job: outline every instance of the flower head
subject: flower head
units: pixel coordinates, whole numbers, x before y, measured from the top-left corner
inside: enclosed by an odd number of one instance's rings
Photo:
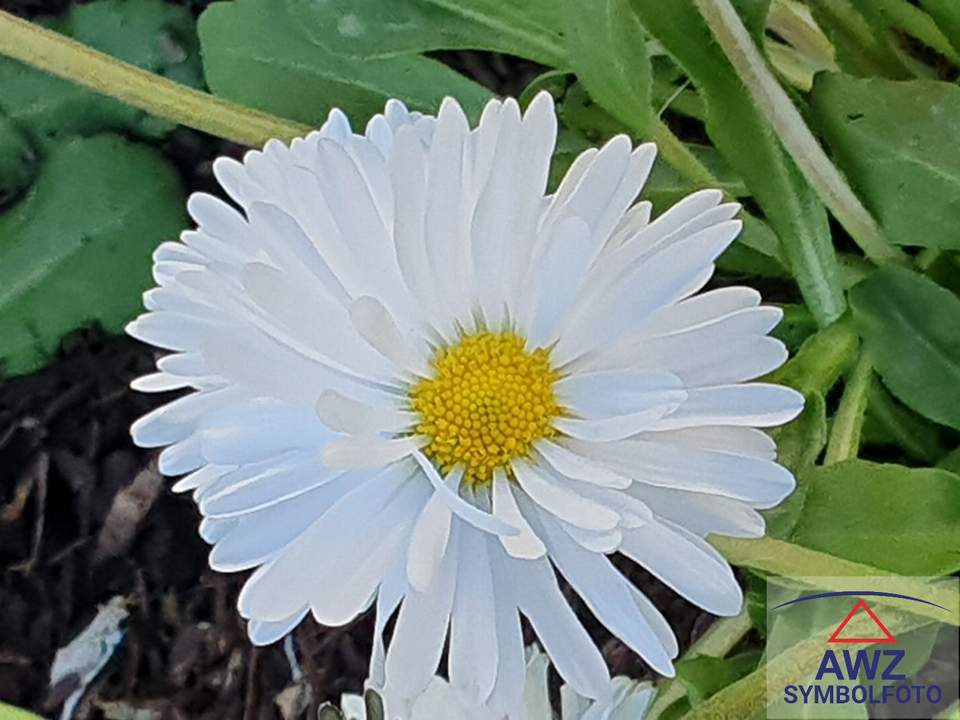
[[[156,287],[144,296],[148,312],[130,325],[129,334],[172,352],[134,386],[146,391],[188,388],[193,392],[142,418],[132,428],[137,443],[164,447],[159,466],[166,475],[188,474],[175,488],[194,491],[215,570],[255,569],[237,603],[255,643],[268,643],[288,633],[309,611],[323,625],[346,624],[373,603],[378,617],[370,677],[400,698],[415,699],[430,685],[449,636],[449,683],[465,702],[506,714],[522,704],[525,672],[519,615],[526,616],[566,683],[586,698],[605,698],[611,689],[604,660],[559,590],[558,570],[598,619],[661,673],[672,674],[677,642],[662,615],[609,561],[620,552],[702,608],[725,616],[739,611],[743,596],[728,564],[704,539],[709,532],[751,538],[765,532],[759,510],[779,503],[794,487],[792,475],[775,462],[775,445],[760,429],[794,418],[803,403],[796,391],[753,381],[786,360],[784,345],[766,336],[782,315],[747,287],[728,287],[697,294],[713,274],[713,262],[740,232],[737,204],[723,203],[720,191],[698,191],[651,220],[651,205],[635,200],[654,162],[655,148],[620,136],[579,156],[554,194],[545,190],[557,128],[552,99],[541,93],[522,114],[514,100],[489,102],[476,129],[449,98],[435,118],[413,113],[394,100],[359,135],[337,110],[320,130],[287,146],[275,140],[238,162],[220,158],[213,170],[238,209],[209,195],[194,195],[187,206],[198,227],[155,251]],[[397,614],[389,649],[384,646],[383,628]]]

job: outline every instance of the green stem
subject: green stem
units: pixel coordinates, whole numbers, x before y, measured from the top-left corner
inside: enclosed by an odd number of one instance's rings
[[[873,374],[873,367],[868,352],[864,349],[855,365],[845,388],[832,426],[823,464],[828,465],[857,457]]]
[[[718,619],[697,641],[693,643],[684,655],[684,658],[703,656],[722,658],[751,630],[752,624],[745,608],[737,616]],[[645,716],[645,720],[656,720],[672,705],[686,695],[685,685],[675,679],[668,679],[660,685],[655,701]]]
[[[663,121],[658,119],[653,124],[649,130],[650,139],[656,143],[659,152],[663,158],[667,162],[696,187],[706,188],[719,186],[720,182],[709,170],[669,128]]]
[[[805,394],[814,393],[825,395],[833,386],[854,361],[859,343],[859,338],[848,315],[831,325],[808,337],[794,356],[786,364],[763,378],[768,382],[787,385]]]
[[[809,183],[867,256],[876,263],[891,262],[907,263],[909,258],[885,238],[879,226],[854,193],[838,169],[834,166],[769,68],[729,0],[695,0],[696,5],[742,81]]]
[[[236,104],[193,89],[119,60],[45,28],[0,11],[0,53],[173,122],[248,146],[259,147],[272,138],[287,140],[309,133],[309,127]]]

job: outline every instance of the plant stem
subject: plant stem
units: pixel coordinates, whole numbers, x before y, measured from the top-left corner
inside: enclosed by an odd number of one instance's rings
[[[188,87],[119,60],[45,28],[0,11],[0,53],[163,118],[222,138],[253,147],[260,147],[270,138],[288,140],[309,133],[309,127],[243,106]]]
[[[872,362],[866,350],[862,349],[845,388],[832,426],[823,465],[829,465],[856,457],[858,453],[873,374]]]
[[[729,0],[694,0],[697,6],[718,42],[758,106],[805,177],[827,206],[869,258],[877,263],[891,262],[908,263],[908,257],[885,238],[878,224],[862,204],[839,171],[832,163],[767,65]]]
[[[687,658],[701,656],[723,658],[750,631],[752,624],[745,608],[737,616],[718,619],[697,641],[692,644],[683,657]],[[687,694],[683,684],[672,678],[665,681],[660,685],[655,701],[645,716],[645,720],[657,720],[667,708]]]
[[[700,188],[717,187],[721,183],[709,170],[669,128],[662,120],[658,119],[651,126],[649,130],[650,139],[655,142],[662,157],[682,175],[696,187]]]

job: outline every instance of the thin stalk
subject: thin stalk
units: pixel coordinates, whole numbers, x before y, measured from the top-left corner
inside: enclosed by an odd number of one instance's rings
[[[721,183],[709,170],[669,128],[662,120],[657,119],[649,130],[650,139],[655,142],[662,157],[668,163],[696,187],[718,187]]]
[[[908,263],[909,257],[885,238],[879,226],[851,189],[842,175],[830,160],[769,68],[729,0],[695,0],[696,5],[742,81],[809,183],[867,256],[876,263],[894,262]]]
[[[697,641],[692,644],[683,657],[687,658],[703,656],[722,658],[730,652],[751,629],[752,623],[745,608],[737,616],[718,619]],[[686,689],[683,683],[671,678],[664,681],[660,686],[654,702],[645,716],[646,720],[657,720],[665,710],[686,695]]]
[[[856,457],[858,453],[873,374],[873,366],[867,350],[863,349],[850,375],[833,422],[825,454],[824,465],[829,465]]]
[[[98,51],[57,33],[0,10],[0,53],[32,66],[114,98],[164,119],[251,147],[259,147],[272,137],[287,141],[310,131],[309,127],[228,101],[169,80]]]

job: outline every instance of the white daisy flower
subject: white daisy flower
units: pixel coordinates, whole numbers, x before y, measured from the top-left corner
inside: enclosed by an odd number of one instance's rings
[[[520,615],[526,616],[565,681],[586,698],[607,697],[609,674],[598,650],[560,592],[556,568],[601,622],[660,673],[672,675],[677,642],[662,615],[609,561],[619,551],[692,602],[717,615],[736,614],[742,593],[727,562],[703,538],[709,533],[755,538],[765,531],[758,510],[778,504],[795,486],[791,474],[775,462],[775,445],[759,428],[784,423],[800,412],[803,398],[791,389],[750,381],[778,367],[787,358],[783,344],[766,336],[782,316],[748,288],[732,287],[696,294],[712,276],[714,261],[739,233],[738,208],[712,189],[691,195],[653,220],[649,202],[634,202],[654,162],[655,148],[618,137],[579,156],[554,194],[545,193],[557,123],[550,95],[540,94],[522,116],[515,100],[491,101],[473,130],[455,100],[444,101],[436,118],[413,113],[394,100],[357,135],[339,110],[307,138],[214,163],[215,175],[238,207],[199,193],[187,205],[198,227],[155,251],[156,288],[145,294],[146,313],[128,327],[130,335],[172,352],[133,387],[145,391],[194,390],[135,423],[132,436],[143,447],[167,446],[158,460],[165,475],[188,474],[174,489],[194,491],[213,568],[225,572],[253,569],[237,603],[255,643],[272,643],[310,613],[323,625],[340,626],[375,604],[378,634],[371,672],[405,698],[416,698],[433,679],[448,635],[450,684],[469,702],[508,712],[522,701],[524,668]],[[382,629],[395,612],[398,620],[384,658]]]
[[[554,720],[555,716],[550,700],[548,685],[548,658],[535,647],[527,649],[526,682],[522,713],[506,715],[484,707],[472,707],[465,705],[462,697],[442,678],[434,677],[425,691],[411,702],[402,716],[411,720]],[[561,720],[642,720],[655,696],[655,688],[649,683],[636,681],[624,676],[612,678],[607,696],[602,702],[580,696],[568,684],[561,687]],[[360,695],[346,694],[341,698],[341,708],[346,720],[368,720],[364,700]],[[389,700],[385,706],[386,718],[396,717]],[[389,691],[379,693],[390,698]]]

